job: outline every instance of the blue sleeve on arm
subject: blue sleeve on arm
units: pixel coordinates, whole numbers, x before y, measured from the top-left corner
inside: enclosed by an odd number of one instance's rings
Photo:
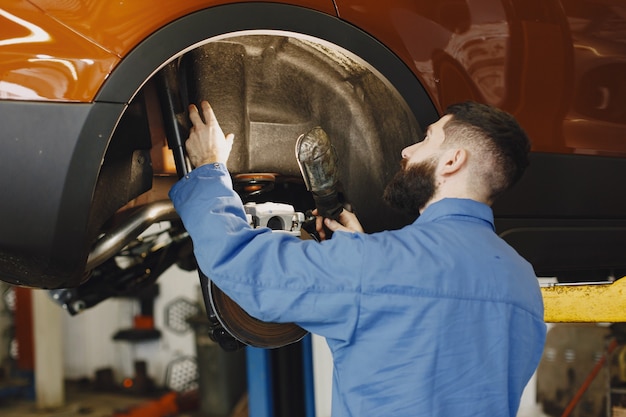
[[[360,291],[361,257],[357,256],[360,247],[358,234],[336,233],[330,241],[323,242],[305,241],[291,235],[262,228],[254,229],[248,225],[240,197],[233,191],[231,177],[222,164],[209,164],[196,169],[177,183],[170,192],[170,197],[194,243],[194,252],[201,270],[222,290],[251,315],[263,321],[280,322],[296,322],[305,329],[330,338],[347,341],[356,324]]]

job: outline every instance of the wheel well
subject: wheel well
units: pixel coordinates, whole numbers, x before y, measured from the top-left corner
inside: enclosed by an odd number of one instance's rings
[[[435,107],[416,77],[402,61],[387,48],[365,32],[335,17],[304,8],[277,4],[252,3],[221,6],[200,11],[173,22],[150,36],[121,62],[97,96],[98,101],[127,101],[131,104],[143,99],[142,91],[148,87],[159,69],[169,62],[178,62],[185,104],[209,98],[224,129],[238,137],[229,167],[233,173],[272,171],[284,175],[299,176],[293,150],[296,137],[315,125],[321,125],[333,139],[343,164],[343,184],[352,203],[361,208],[361,220],[373,230],[402,226],[407,220],[391,213],[381,204],[370,204],[371,199],[379,200],[385,183],[397,169],[401,149],[419,138],[423,127],[437,119]],[[127,137],[117,131],[114,137]]]

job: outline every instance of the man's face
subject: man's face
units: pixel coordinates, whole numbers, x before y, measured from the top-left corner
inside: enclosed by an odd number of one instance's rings
[[[452,116],[446,115],[428,128],[424,140],[405,148],[402,153],[401,169],[390,182],[385,189],[383,199],[392,207],[405,212],[412,216],[417,216],[420,212],[433,197],[437,189],[435,172],[439,159],[438,155],[442,144],[445,138],[443,127]]]
[[[401,153],[403,159],[408,161],[408,165],[425,160],[439,152],[444,141],[445,137],[444,126],[452,117],[451,115],[445,115],[434,123],[429,126],[423,140],[415,143],[403,149]]]

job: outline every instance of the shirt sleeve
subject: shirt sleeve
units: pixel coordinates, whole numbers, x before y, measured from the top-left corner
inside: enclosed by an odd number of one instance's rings
[[[170,197],[193,241],[195,255],[200,268],[216,285],[252,316],[267,322],[294,322],[307,330],[332,339],[348,341],[356,326],[360,301],[362,262],[362,234],[337,232],[332,239],[320,243],[264,228],[253,228],[248,225],[241,200],[233,190],[230,175],[222,164],[208,164],[194,170],[175,185],[170,192]]]

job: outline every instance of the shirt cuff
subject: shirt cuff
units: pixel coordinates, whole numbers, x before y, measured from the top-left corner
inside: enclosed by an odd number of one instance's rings
[[[169,194],[170,199],[174,199],[176,194],[190,182],[199,179],[217,178],[225,175],[229,178],[229,173],[225,165],[218,162],[203,165],[194,169],[183,177],[170,189]]]
[[[224,164],[217,162],[213,163],[209,163],[196,168],[186,175],[185,174],[185,178],[188,179],[198,176],[200,176],[204,173],[211,175],[212,171],[219,171],[227,173],[229,172]]]

